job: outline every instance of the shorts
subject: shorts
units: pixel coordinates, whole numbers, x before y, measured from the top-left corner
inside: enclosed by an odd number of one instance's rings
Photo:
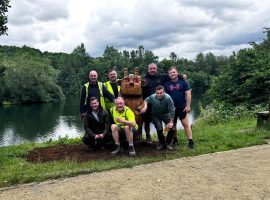
[[[173,121],[174,125],[176,123],[178,118],[180,119],[178,120],[183,120],[186,116],[187,115],[186,111],[182,111],[186,108],[176,108],[175,110],[174,123]]]
[[[126,133],[125,135],[125,129],[120,126],[123,126],[123,124],[118,124],[119,130],[119,136],[124,135],[125,137]],[[135,134],[138,130],[134,127],[132,129],[132,133]]]

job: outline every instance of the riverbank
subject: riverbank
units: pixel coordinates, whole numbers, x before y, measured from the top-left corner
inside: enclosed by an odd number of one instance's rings
[[[182,130],[179,134],[180,145],[177,149],[171,152],[164,152],[160,154],[156,154],[152,157],[146,157],[140,156],[138,148],[138,156],[135,158],[130,158],[125,156],[108,159],[94,159],[83,162],[78,162],[76,159],[70,158],[67,153],[63,155],[64,159],[55,161],[45,162],[40,162],[32,163],[27,161],[27,156],[31,150],[40,147],[49,147],[54,148],[55,145],[63,144],[68,146],[70,144],[80,144],[80,139],[62,139],[56,142],[51,142],[40,144],[26,144],[18,146],[4,147],[0,147],[0,162],[1,164],[0,187],[5,187],[17,184],[44,181],[44,180],[74,176],[80,174],[105,171],[114,169],[131,167],[138,165],[166,160],[170,160],[178,158],[189,157],[205,154],[223,151],[252,146],[260,144],[265,144],[270,135],[269,131],[259,130],[255,129],[256,125],[256,119],[250,120],[234,120],[224,124],[212,125],[207,125],[198,123],[193,126],[193,132],[196,145],[194,150],[187,149],[187,142]],[[109,156],[109,152],[105,155]]]

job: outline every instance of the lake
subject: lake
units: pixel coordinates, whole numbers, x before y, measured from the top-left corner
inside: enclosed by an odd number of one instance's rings
[[[0,107],[0,146],[16,145],[21,144],[28,141],[35,142],[39,142],[58,139],[60,137],[65,137],[72,138],[79,137],[83,136],[84,132],[82,120],[80,119],[79,112],[79,102],[80,96],[77,97],[69,98],[64,102],[38,104],[24,105],[5,105]],[[198,104],[195,98],[192,101],[192,110],[189,115],[190,121],[192,124],[198,114]],[[151,125],[151,132],[154,133],[155,132],[155,128]],[[181,123],[178,123],[178,128],[182,128]]]

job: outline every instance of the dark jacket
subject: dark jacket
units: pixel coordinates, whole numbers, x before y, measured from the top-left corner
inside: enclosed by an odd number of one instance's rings
[[[100,108],[97,115],[98,115],[99,120],[98,122],[94,116],[93,117],[92,111],[89,110],[84,118],[84,128],[86,132],[85,134],[86,134],[91,137],[93,137],[97,134],[104,134],[104,136],[110,132],[111,128],[111,117],[109,113],[106,109]]]
[[[142,93],[143,99],[144,99],[151,95],[155,93],[156,89],[156,87],[160,85],[164,85],[165,82],[171,79],[169,77],[167,74],[158,74],[154,76],[151,75],[147,72],[146,76],[143,78],[146,82],[145,86],[142,87]]]
[[[90,105],[89,105],[91,96],[92,97],[95,97],[99,99],[100,102],[100,93],[99,89],[98,84],[93,85],[93,84],[90,83],[88,89],[88,93],[87,104],[85,105],[86,92],[86,88],[85,85],[83,86],[81,94],[80,103],[80,114],[85,113],[89,110]],[[108,99],[113,102],[115,98],[114,97],[112,94],[111,95],[103,84],[102,90],[103,92],[103,96],[107,98]]]

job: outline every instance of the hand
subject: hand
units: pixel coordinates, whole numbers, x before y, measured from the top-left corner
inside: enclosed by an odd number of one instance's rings
[[[95,134],[95,139],[103,139],[104,137],[104,135],[102,134],[97,134],[96,136]]]
[[[184,110],[185,111],[187,112],[185,113],[189,113],[191,109],[190,110],[190,106],[186,106]]]
[[[140,114],[142,114],[146,112],[146,108],[145,107],[140,110]]]
[[[117,117],[116,120],[116,122],[121,123],[125,122],[123,121],[125,120],[120,117]]]
[[[170,122],[165,126],[169,129],[171,129],[173,126],[173,122]]]
[[[104,138],[104,134],[99,134],[99,138],[102,139]]]

